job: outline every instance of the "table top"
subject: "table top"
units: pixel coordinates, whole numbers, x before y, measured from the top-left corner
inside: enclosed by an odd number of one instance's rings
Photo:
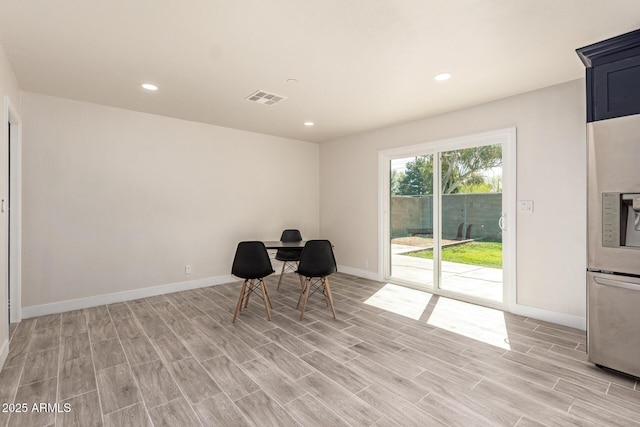
[[[297,249],[302,250],[306,242],[305,240],[300,241],[288,242],[284,242],[279,240],[277,241],[264,241],[266,249]]]

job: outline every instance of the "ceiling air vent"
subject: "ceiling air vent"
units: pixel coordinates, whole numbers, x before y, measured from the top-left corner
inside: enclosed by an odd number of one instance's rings
[[[279,95],[260,90],[258,90],[244,99],[254,102],[266,105],[273,105],[287,98],[286,97]]]

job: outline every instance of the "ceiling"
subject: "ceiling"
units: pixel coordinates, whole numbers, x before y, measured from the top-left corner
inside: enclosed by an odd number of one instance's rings
[[[0,39],[22,90],[306,141],[319,142],[414,120],[583,77],[585,71],[574,49],[640,28],[640,0],[293,0],[0,0]],[[244,99],[258,89],[287,97],[271,107]],[[433,76],[446,71],[452,74],[452,79],[438,83]],[[160,90],[151,93],[140,87],[145,81],[156,84]],[[314,127],[303,126],[304,121],[315,121]]]

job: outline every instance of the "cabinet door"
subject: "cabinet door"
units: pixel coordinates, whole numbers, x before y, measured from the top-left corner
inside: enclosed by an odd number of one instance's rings
[[[635,56],[606,64],[597,66],[593,68],[594,111],[595,115],[594,120],[601,120],[640,113],[640,56]]]

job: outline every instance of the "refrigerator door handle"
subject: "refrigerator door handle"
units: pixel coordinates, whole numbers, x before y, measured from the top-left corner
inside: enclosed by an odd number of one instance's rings
[[[608,279],[600,277],[594,277],[595,283],[606,286],[611,286],[626,289],[640,291],[640,285],[632,283],[615,280]]]

